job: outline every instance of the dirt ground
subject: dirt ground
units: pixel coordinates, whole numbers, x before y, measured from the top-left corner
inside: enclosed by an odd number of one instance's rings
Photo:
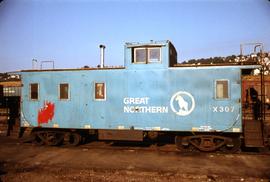
[[[193,181],[249,181],[269,181],[270,177],[270,155],[240,154],[197,153],[195,154],[185,154],[177,152],[168,152],[131,149],[128,147],[120,150],[113,147],[102,148],[94,147],[89,144],[73,148],[61,147],[36,146],[29,143],[20,143],[19,140],[4,137],[0,137],[0,181],[6,182],[39,181],[51,182],[72,181],[88,181],[93,182],[100,181],[131,182],[140,181],[138,182],[147,181],[155,182],[174,181],[186,182]]]

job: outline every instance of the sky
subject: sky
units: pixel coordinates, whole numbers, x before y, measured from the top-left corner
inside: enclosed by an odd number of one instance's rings
[[[85,66],[96,67],[99,63],[100,54],[99,45],[102,44],[106,45],[105,56],[105,65],[119,66],[124,64],[124,43],[129,42],[145,42],[163,40],[171,40],[178,53],[178,62],[194,59],[220,56],[239,55],[241,43],[257,42],[264,43],[264,51],[270,51],[270,0],[264,0],[149,0],[57,0],[5,0],[0,3],[0,72],[9,72],[32,68],[32,58],[39,61],[54,61],[55,68],[79,68]],[[243,53],[249,54],[252,48],[247,46]],[[50,63],[43,66],[50,68]]]

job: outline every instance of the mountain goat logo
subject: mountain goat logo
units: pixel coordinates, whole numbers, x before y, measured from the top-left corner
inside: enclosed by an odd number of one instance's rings
[[[176,93],[171,97],[170,104],[172,111],[178,115],[182,116],[186,116],[188,115],[194,110],[195,106],[195,102],[194,97],[189,93],[184,91],[180,91]]]

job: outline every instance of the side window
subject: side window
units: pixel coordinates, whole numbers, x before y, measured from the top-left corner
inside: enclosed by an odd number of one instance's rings
[[[134,50],[133,55],[134,55],[133,59],[133,63],[141,63],[145,64],[150,63],[157,63],[161,62],[161,48],[159,47],[147,47],[143,48],[134,48]]]
[[[137,63],[146,63],[147,54],[146,50],[148,49],[145,48],[136,48],[134,49],[135,53],[134,56],[135,54],[134,62]]]
[[[162,49],[158,48],[149,48],[148,51],[148,62],[160,62],[160,50]]]
[[[39,87],[38,83],[31,83],[30,86],[30,99],[33,100],[38,100],[39,98]]]
[[[227,80],[216,80],[216,99],[229,99],[229,81]]]
[[[69,99],[69,84],[65,83],[61,83],[59,86],[59,96],[60,100],[65,100]]]
[[[106,100],[106,87],[105,83],[95,83],[95,100]]]

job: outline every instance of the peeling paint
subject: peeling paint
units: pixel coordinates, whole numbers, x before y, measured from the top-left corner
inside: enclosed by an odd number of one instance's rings
[[[51,102],[47,101],[45,101],[44,104],[43,108],[39,109],[38,114],[38,125],[40,125],[44,123],[48,123],[50,120],[51,122],[54,116],[55,104]]]

